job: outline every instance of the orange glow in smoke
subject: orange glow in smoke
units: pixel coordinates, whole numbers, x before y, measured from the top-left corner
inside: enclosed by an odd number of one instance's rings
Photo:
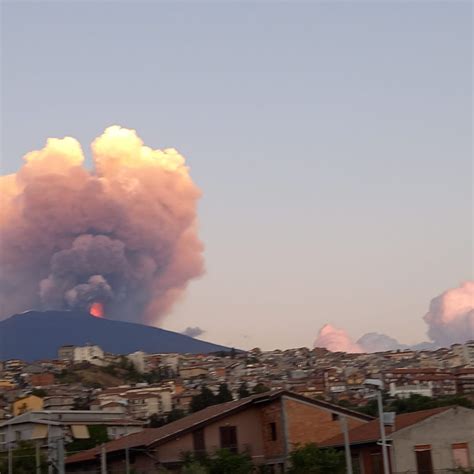
[[[98,302],[94,302],[91,306],[89,311],[92,316],[99,318],[103,318],[104,316],[104,308],[102,303]]]

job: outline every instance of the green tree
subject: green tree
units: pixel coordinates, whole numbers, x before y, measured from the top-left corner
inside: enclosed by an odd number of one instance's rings
[[[13,472],[16,474],[30,474],[36,472],[36,451],[34,443],[25,441],[19,443],[17,447],[13,451]],[[5,451],[0,454],[0,473],[8,472],[8,455]],[[47,473],[47,464],[46,459],[43,453],[40,453],[40,465],[41,473]]]
[[[209,461],[209,474],[250,474],[253,469],[253,465],[250,456],[246,454],[242,454],[234,453],[227,449],[219,449],[216,453]]]
[[[234,400],[233,399],[232,393],[230,391],[227,384],[225,383],[221,383],[223,384],[220,384],[218,393],[216,397],[216,402],[218,403],[222,403],[230,401]]]
[[[258,383],[253,389],[252,393],[257,394],[263,393],[271,390],[270,389],[270,388],[264,384],[262,383]]]
[[[37,396],[38,397],[43,398],[47,396],[47,394],[46,390],[40,388],[36,388],[31,391],[31,395]]]
[[[152,428],[157,428],[163,426],[168,423],[167,422],[166,417],[155,413],[148,418],[147,425],[147,427]]]
[[[209,474],[209,472],[208,468],[199,462],[198,461],[194,461],[184,466],[181,471],[181,474]]]
[[[172,422],[180,419],[186,416],[186,412],[185,411],[181,409],[173,408],[169,413],[167,416],[167,423],[171,423]]]
[[[298,447],[290,453],[290,467],[288,474],[343,474],[345,471],[345,464],[344,453],[333,449],[321,449],[315,443],[311,443]]]
[[[76,439],[67,445],[67,451],[71,453],[84,450],[89,449],[108,442],[109,440],[107,429],[106,425],[88,425],[89,439]]]
[[[248,390],[248,386],[246,382],[243,382],[240,386],[238,390],[239,399],[245,398],[249,396],[250,396],[250,391]]]
[[[216,397],[210,389],[203,385],[199,394],[192,397],[190,405],[190,411],[195,412],[203,409],[209,406],[217,404]]]

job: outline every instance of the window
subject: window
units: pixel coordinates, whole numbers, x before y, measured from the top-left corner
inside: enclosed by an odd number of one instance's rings
[[[238,451],[237,440],[237,426],[225,426],[220,428],[220,442],[221,448],[226,448],[235,453],[239,452]]]
[[[417,474],[432,474],[434,473],[433,469],[431,453],[431,445],[419,445],[415,446],[415,450],[417,470]]]
[[[195,452],[201,453],[205,452],[205,444],[204,429],[199,429],[193,432],[193,448]]]
[[[453,456],[454,462],[454,468],[470,468],[469,452],[467,443],[457,443],[452,445]]]
[[[270,424],[269,422],[270,434],[270,440],[272,441],[276,441],[277,439],[277,429],[276,424],[275,422],[271,422]]]
[[[339,419],[339,415],[335,413],[333,413],[331,414],[332,420],[333,421],[338,421]]]

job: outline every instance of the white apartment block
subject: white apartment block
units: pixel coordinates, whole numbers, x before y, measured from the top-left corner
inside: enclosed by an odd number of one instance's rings
[[[74,362],[88,362],[95,365],[101,366],[105,365],[104,358],[104,352],[99,346],[95,345],[86,345],[84,346],[78,346],[74,347],[73,358]]]
[[[466,365],[470,367],[474,367],[474,339],[463,344],[455,344],[450,347],[452,351],[455,356],[459,357],[462,365]]]

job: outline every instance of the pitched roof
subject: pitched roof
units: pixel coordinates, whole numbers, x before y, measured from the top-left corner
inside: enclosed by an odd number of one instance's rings
[[[204,425],[235,413],[245,408],[273,401],[283,396],[287,396],[329,410],[367,421],[372,419],[372,417],[326,402],[309,398],[295,393],[283,390],[278,390],[252,395],[242,399],[211,406],[189,415],[183,418],[158,428],[144,430],[138,433],[132,434],[110,442],[105,445],[106,453],[128,449],[146,446],[156,446],[165,442],[169,439],[194,430]],[[93,459],[100,453],[100,446],[74,455],[67,458],[66,462],[70,464]]]
[[[390,434],[418,423],[433,416],[444,412],[454,407],[452,406],[446,406],[431,409],[396,415],[394,428],[391,432],[387,430],[388,437]],[[380,439],[380,434],[379,419],[376,419],[361,425],[349,431],[349,436],[350,444],[361,444],[375,442]],[[322,446],[340,446],[344,445],[344,439],[343,434],[339,434],[321,443]]]

